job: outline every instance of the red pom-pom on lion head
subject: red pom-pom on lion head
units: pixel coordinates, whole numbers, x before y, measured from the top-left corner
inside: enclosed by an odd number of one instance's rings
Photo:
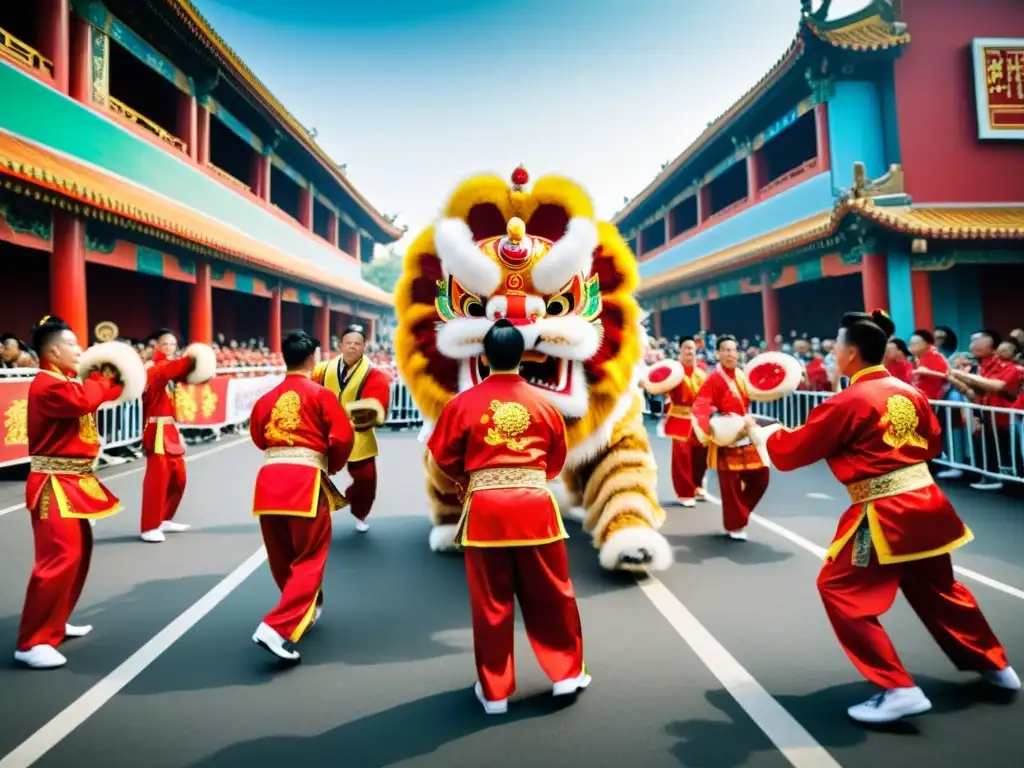
[[[640,310],[633,296],[639,281],[635,258],[614,225],[595,221],[592,201],[580,187],[567,179],[551,176],[538,179],[530,190],[523,189],[529,175],[520,167],[510,183],[497,176],[478,176],[460,185],[451,196],[439,221],[421,233],[408,249],[396,293],[397,330],[395,344],[397,367],[426,419],[435,421],[444,405],[458,393],[489,374],[482,360],[482,339],[493,322],[503,317],[518,325],[528,343],[521,374],[561,410],[568,423],[570,444],[576,444],[604,423],[636,379],[641,352]]]

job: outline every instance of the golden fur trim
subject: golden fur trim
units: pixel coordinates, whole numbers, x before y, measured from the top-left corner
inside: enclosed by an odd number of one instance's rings
[[[586,516],[584,522],[585,529],[593,529],[612,499],[618,495],[626,493],[638,493],[644,496],[652,505],[652,509],[657,503],[654,491],[656,484],[656,474],[652,471],[640,470],[638,471],[623,471],[601,484],[596,486],[598,492],[592,504],[586,506]],[[652,523],[657,518],[651,517]]]
[[[587,479],[583,495],[583,505],[588,508],[593,505],[599,487],[609,479],[614,473],[625,470],[637,471],[644,470],[656,472],[657,468],[652,455],[638,450],[617,450],[613,448],[608,453],[598,464]]]
[[[644,495],[637,493],[624,493],[615,497],[609,502],[593,530],[594,545],[598,548],[605,542],[609,525],[614,518],[620,514],[627,513],[641,517],[647,523],[647,527],[656,528],[653,512],[650,502]]]

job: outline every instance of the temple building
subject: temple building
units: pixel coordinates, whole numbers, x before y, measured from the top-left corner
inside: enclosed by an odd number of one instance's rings
[[[370,327],[391,313],[392,296],[362,279],[360,266],[372,258],[374,245],[396,241],[403,231],[368,202],[318,144],[187,0],[36,0],[0,3],[0,261],[4,275],[0,330],[22,333],[45,312],[63,316],[83,340],[91,340],[97,323],[113,320],[125,336],[142,337],[161,325],[176,329],[189,341],[211,342],[215,333],[238,339],[260,338],[279,352],[282,329],[305,328],[325,341],[357,319]]]
[[[829,1],[814,9],[804,0],[796,37],[772,69],[613,218],[641,262],[641,301],[652,313],[653,333],[667,336],[709,330],[772,340],[795,329],[821,335],[833,332],[843,311],[887,308],[904,339],[917,327],[951,326],[963,339],[978,329],[1021,327],[1020,286],[1024,284],[1024,18],[1019,0],[867,0],[864,10],[843,18],[828,20]]]

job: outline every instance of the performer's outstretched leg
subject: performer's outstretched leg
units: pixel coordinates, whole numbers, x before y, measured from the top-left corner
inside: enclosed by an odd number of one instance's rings
[[[187,482],[187,470],[184,456],[165,457],[168,465],[169,478],[166,503],[161,527],[161,531],[174,533],[188,530],[190,525],[174,522],[174,518],[181,503]]]
[[[693,449],[688,440],[678,439],[671,439],[671,475],[674,491],[676,496],[685,507],[695,506],[696,484],[693,474],[694,468],[694,460],[692,454]]]
[[[365,522],[370,513],[375,499],[377,487],[377,478],[375,457],[358,461],[349,462],[348,469],[352,479],[351,485],[346,489],[345,494],[350,506],[350,511],[357,521],[357,531],[364,532],[369,529]]]
[[[475,657],[480,688],[484,699],[493,705],[494,714],[507,709],[507,699],[515,692],[514,645],[514,618],[515,574],[514,561],[509,549],[466,547],[465,560],[471,607]]]
[[[146,467],[143,481],[140,528],[143,539],[152,543],[164,541],[160,528],[165,518],[170,492],[172,470],[171,457],[160,454],[149,454],[146,458]]]

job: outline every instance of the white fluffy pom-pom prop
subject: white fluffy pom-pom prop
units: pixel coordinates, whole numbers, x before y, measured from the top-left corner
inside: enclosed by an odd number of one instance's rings
[[[754,357],[744,368],[744,376],[746,380],[748,397],[753,401],[762,402],[773,402],[792,393],[799,387],[803,377],[803,368],[799,361],[791,355],[779,352],[765,352]]]
[[[744,417],[733,414],[716,414],[710,418],[710,440],[719,446],[726,447],[734,444],[746,436],[746,425]]]
[[[671,391],[681,383],[685,377],[685,372],[683,367],[679,362],[671,360],[664,360],[651,365],[647,370],[641,384],[646,391],[653,395],[660,395]]]
[[[78,369],[80,378],[85,379],[95,371],[100,370],[105,366],[110,366],[118,371],[118,378],[124,388],[116,403],[135,400],[141,396],[145,387],[147,377],[145,367],[138,354],[130,345],[115,340],[94,345],[85,351],[81,356]]]
[[[194,360],[194,370],[187,376],[187,383],[195,385],[204,383],[215,377],[217,364],[215,351],[208,345],[200,343],[193,343],[187,347],[184,354]]]

